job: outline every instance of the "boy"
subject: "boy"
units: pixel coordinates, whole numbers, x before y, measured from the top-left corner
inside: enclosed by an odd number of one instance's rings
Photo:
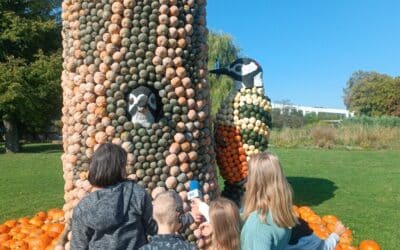
[[[153,202],[153,219],[157,222],[158,226],[158,235],[153,236],[150,243],[140,248],[140,250],[195,250],[196,247],[184,241],[184,239],[177,233],[182,224],[186,224],[179,221],[182,213],[182,200],[179,195],[172,191],[167,191],[157,195]]]

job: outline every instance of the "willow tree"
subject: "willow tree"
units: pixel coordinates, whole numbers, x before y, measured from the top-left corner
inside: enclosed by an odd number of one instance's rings
[[[240,48],[235,44],[233,39],[230,35],[222,33],[210,32],[208,36],[209,59],[208,66],[209,69],[213,69],[218,63],[220,67],[228,65],[238,58],[240,52]],[[229,78],[224,76],[218,77],[214,75],[209,75],[209,80],[211,87],[212,110],[212,114],[215,114],[220,104],[225,98],[229,92],[232,86],[232,80]]]

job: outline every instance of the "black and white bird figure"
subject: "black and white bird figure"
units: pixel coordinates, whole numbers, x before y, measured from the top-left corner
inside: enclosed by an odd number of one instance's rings
[[[142,126],[147,128],[151,126],[155,122],[157,122],[161,114],[161,103],[159,99],[158,95],[156,91],[144,86],[141,86],[134,89],[130,92],[128,97],[129,99],[128,113],[131,115],[131,119],[132,123],[136,124],[140,124]]]
[[[235,89],[238,90],[245,88],[263,87],[263,72],[262,68],[258,63],[258,62],[253,59],[249,58],[240,58],[235,61],[225,68],[218,68],[209,72],[218,75],[226,75],[232,78],[235,82]]]
[[[251,155],[267,150],[268,144],[269,127],[271,122],[270,112],[271,108],[269,98],[265,97],[263,82],[263,71],[261,67],[254,59],[246,58],[240,58],[235,61],[225,68],[218,68],[209,72],[218,75],[226,75],[233,79],[235,84],[230,93],[221,105],[217,113],[214,125],[215,131],[215,147],[217,162],[222,176],[225,180],[225,187],[222,195],[233,200],[239,204],[242,195],[244,191],[244,183],[247,177],[247,162]]]

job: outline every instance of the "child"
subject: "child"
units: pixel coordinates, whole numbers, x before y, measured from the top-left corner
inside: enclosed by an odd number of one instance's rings
[[[172,191],[166,191],[158,194],[153,202],[153,216],[156,221],[158,225],[158,235],[153,236],[150,243],[140,248],[140,250],[196,250],[195,246],[189,244],[177,233],[181,226],[180,218],[183,211],[182,206],[182,200],[179,195]]]
[[[275,249],[284,249],[290,238],[291,232],[291,228],[295,226],[297,222],[297,218],[292,209],[292,193],[291,188],[280,166],[278,158],[269,153],[262,153],[251,156],[248,166],[248,179],[245,187],[246,191],[244,196],[243,217],[245,221],[240,238],[242,250]]]
[[[211,202],[208,211],[204,212],[205,209],[200,208],[200,212],[203,212],[205,217],[211,221],[203,223],[200,227],[201,232],[201,236],[205,239],[212,239],[208,244],[209,245],[208,249],[217,250],[240,250],[240,217],[238,209],[236,205],[231,201],[225,198],[219,198]],[[201,203],[197,205],[200,207],[205,203]]]
[[[137,185],[135,182],[126,180],[126,172],[127,154],[121,147],[110,143],[102,145],[96,150],[90,163],[88,179],[91,184],[99,190],[91,193],[80,201],[74,210],[72,220],[72,230],[71,249],[137,249],[147,243],[146,235],[154,235],[157,231],[157,226],[155,222],[152,218],[152,209],[151,199],[144,189]]]
[[[285,248],[285,250],[334,250],[339,240],[341,235],[345,232],[345,228],[341,222],[337,222],[335,225],[335,229],[333,233],[329,235],[329,236],[326,240],[322,240],[316,236],[308,225],[303,219],[299,219],[299,223],[293,228],[291,237],[288,244]]]

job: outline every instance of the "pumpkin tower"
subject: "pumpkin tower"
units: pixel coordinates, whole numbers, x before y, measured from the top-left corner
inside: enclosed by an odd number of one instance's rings
[[[65,185],[65,203],[64,208],[67,225],[70,221],[73,209],[81,199],[93,189],[87,179],[90,159],[99,145],[109,142],[121,145],[128,153],[128,163],[127,170],[130,176],[151,193],[163,190],[176,190],[186,202],[190,180],[199,180],[206,201],[215,198],[217,189],[210,115],[209,85],[207,81],[207,34],[205,14],[206,0],[64,0],[62,5],[63,65],[62,81],[63,95],[63,141],[64,153],[62,157]],[[71,234],[66,232],[62,243],[68,250]],[[185,234],[192,241],[196,240],[190,229]]]

